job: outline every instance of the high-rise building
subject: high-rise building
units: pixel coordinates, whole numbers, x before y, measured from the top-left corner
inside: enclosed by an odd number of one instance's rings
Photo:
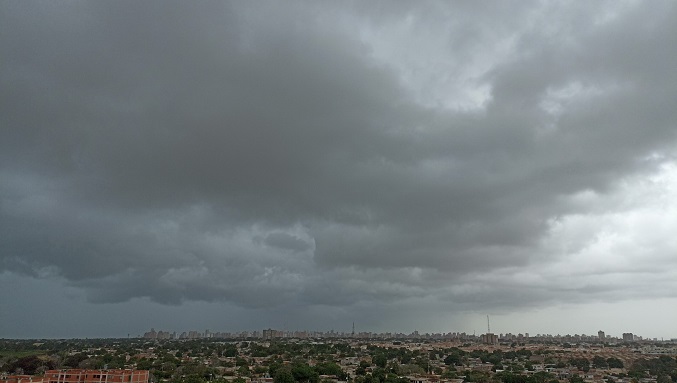
[[[156,339],[157,337],[157,332],[153,329],[155,328],[150,328],[152,329],[148,332],[144,333],[143,337],[147,339]]]
[[[605,332],[601,330],[599,330],[598,333],[598,337],[600,341],[604,341],[605,339]]]
[[[491,333],[486,333],[481,336],[482,342],[482,343],[487,344],[494,345],[498,344],[499,339],[498,335]]]
[[[622,336],[623,341],[634,341],[634,337],[633,333],[623,333]]]
[[[264,339],[268,339],[281,338],[284,336],[284,332],[279,330],[275,330],[268,328],[270,329],[264,329],[262,333],[262,338]]]

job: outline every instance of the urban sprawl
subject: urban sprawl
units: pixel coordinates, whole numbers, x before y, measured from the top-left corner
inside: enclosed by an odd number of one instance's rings
[[[270,329],[259,331],[231,333],[206,331],[170,332],[152,330],[136,338],[112,339],[29,340],[0,340],[0,383],[339,383],[610,383],[677,383],[677,339],[648,339],[629,333],[614,337],[600,331],[595,335],[574,335],[484,334],[448,333],[440,334],[398,333],[281,331]]]

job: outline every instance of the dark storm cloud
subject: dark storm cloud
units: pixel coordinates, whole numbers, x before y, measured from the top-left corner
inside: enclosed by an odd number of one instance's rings
[[[634,7],[630,12],[599,5],[584,9],[546,5],[516,6],[509,21],[495,6],[448,10],[447,4],[427,3],[419,7],[354,4],[354,8],[302,3],[76,3],[4,2],[0,25],[3,56],[0,125],[0,268],[34,276],[60,276],[96,302],[122,302],[138,296],[173,305],[187,300],[226,301],[253,308],[282,303],[347,306],[362,302],[436,296],[465,306],[505,304],[528,291],[531,302],[579,298],[569,291],[530,289],[539,283],[499,285],[488,276],[518,267],[547,268],[562,255],[544,245],[558,216],[585,214],[594,207],[571,202],[579,192],[612,195],[621,180],[656,171],[675,151],[677,135],[674,101],[677,97],[676,7],[670,3]],[[420,95],[471,94],[474,87],[490,89],[480,107],[450,108],[420,99]],[[442,37],[442,46],[419,44],[414,34],[392,43],[378,34],[389,29]],[[471,77],[468,92],[449,80],[470,73],[476,64],[486,68]],[[399,43],[411,61],[386,60]],[[453,64],[448,73],[440,73],[437,62]],[[431,67],[417,67],[420,57]]]
[[[283,249],[298,251],[303,251],[308,250],[311,246],[310,244],[302,239],[295,236],[284,233],[275,233],[275,232],[266,236],[264,240],[265,244]]]

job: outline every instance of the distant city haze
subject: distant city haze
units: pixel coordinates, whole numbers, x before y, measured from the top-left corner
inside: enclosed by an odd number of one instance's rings
[[[550,2],[532,1],[482,2],[149,1],[69,2],[5,0],[0,3],[0,338],[133,338],[153,328],[165,331],[310,331],[361,332],[485,334],[489,315],[492,334],[596,334],[600,330],[616,338],[627,332],[651,339],[677,339],[677,3],[673,1]]]
[[[650,339],[631,333],[623,333],[621,337],[607,335],[602,329],[595,334],[569,334],[563,335],[518,333],[496,334],[489,332],[480,335],[461,332],[435,333],[422,333],[415,331],[407,334],[396,332],[358,332],[353,330],[349,332],[335,331],[313,331],[303,330],[287,331],[268,328],[261,330],[235,332],[206,330],[202,331],[193,330],[177,332],[164,331],[152,329],[135,338],[166,340],[213,339],[261,339],[265,340],[280,339],[339,339],[388,340],[397,339],[420,340],[454,341],[461,342],[468,341],[481,344],[496,345],[500,342],[524,342],[528,341],[533,343],[544,342],[603,343],[608,342],[616,343],[661,341],[671,346],[677,339]]]

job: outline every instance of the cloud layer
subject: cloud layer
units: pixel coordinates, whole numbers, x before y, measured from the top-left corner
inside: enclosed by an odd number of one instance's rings
[[[677,96],[677,7],[672,3],[603,2],[591,4],[530,3],[502,4],[281,3],[83,2],[64,4],[12,1],[1,4],[0,43],[2,50],[0,130],[0,271],[43,278],[58,278],[83,291],[90,302],[125,302],[139,297],[170,305],[189,301],[226,302],[253,309],[289,305],[343,308],[421,300],[459,310],[507,310],[517,307],[546,307],[554,302],[593,302],[676,296],[677,288],[677,169],[677,113],[673,103]]]

